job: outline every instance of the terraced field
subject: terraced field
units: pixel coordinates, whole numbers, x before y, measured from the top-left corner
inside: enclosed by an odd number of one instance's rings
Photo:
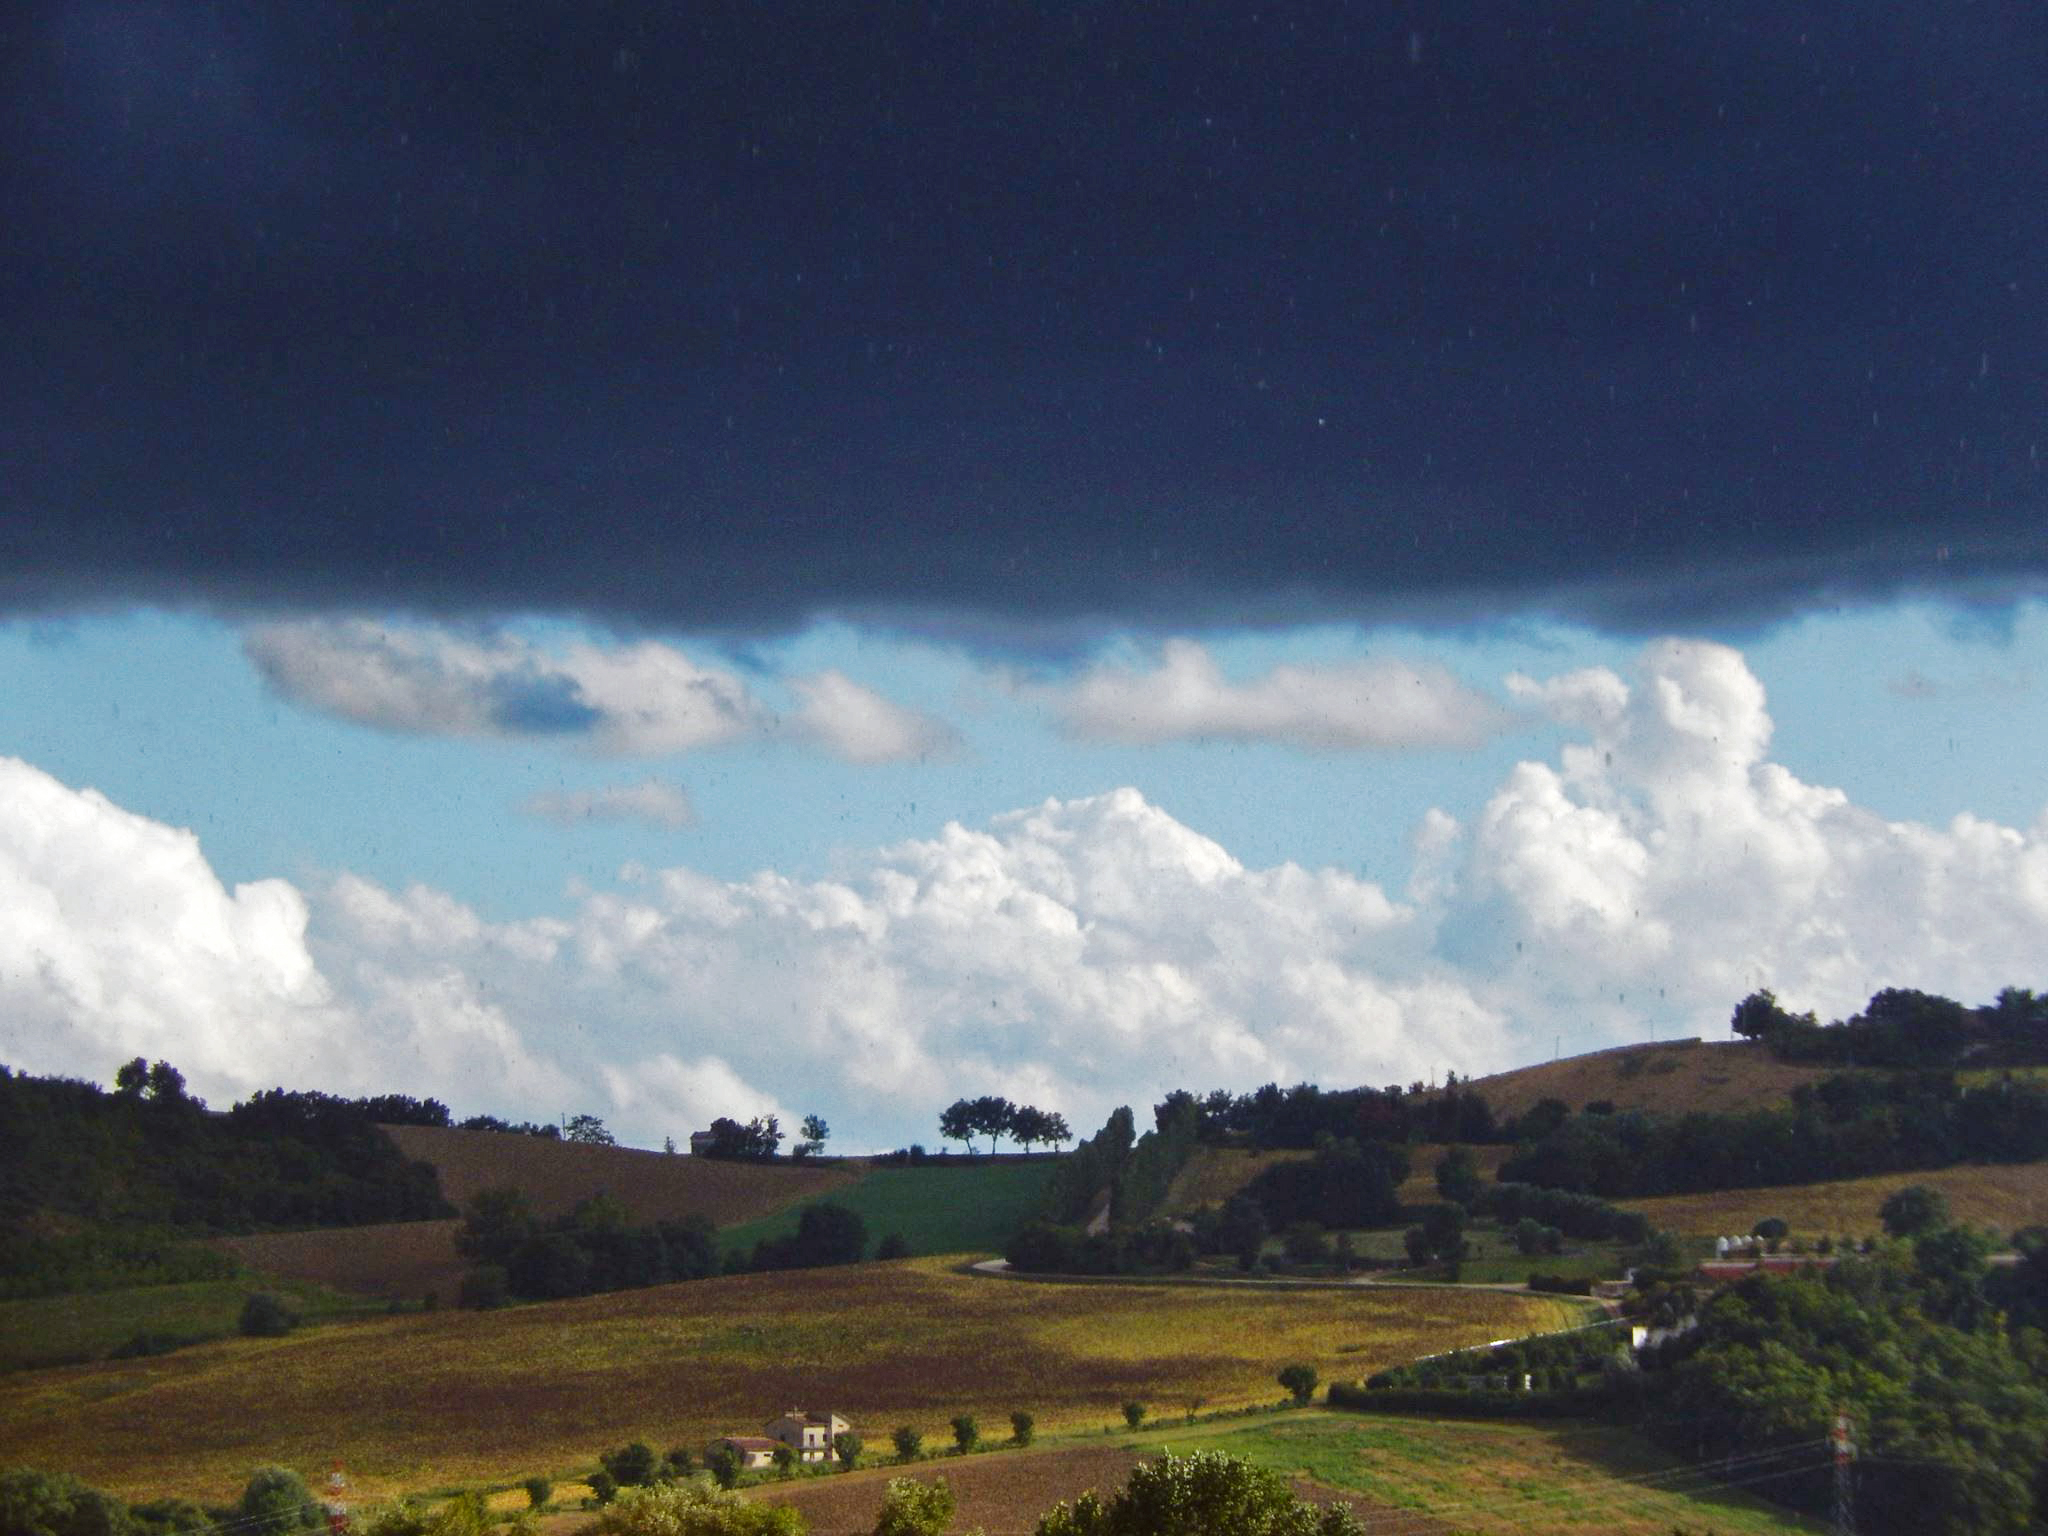
[[[704,1443],[716,1434],[754,1427],[790,1403],[834,1407],[874,1444],[904,1421],[941,1440],[950,1416],[969,1411],[993,1428],[1024,1407],[1046,1431],[1111,1425],[1128,1398],[1177,1414],[1198,1399],[1211,1408],[1275,1400],[1279,1366],[1304,1359],[1327,1377],[1355,1377],[1422,1353],[1571,1323],[1580,1308],[1556,1299],[1445,1290],[1267,1292],[1187,1287],[1030,1285],[961,1275],[934,1259],[705,1281],[484,1314],[447,1312],[384,1317],[276,1340],[226,1340],[163,1357],[20,1374],[0,1380],[0,1439],[12,1460],[63,1469],[127,1496],[230,1497],[255,1465],[275,1461],[315,1470],[340,1456],[361,1496],[576,1472],[605,1447],[637,1438],[658,1446]]]

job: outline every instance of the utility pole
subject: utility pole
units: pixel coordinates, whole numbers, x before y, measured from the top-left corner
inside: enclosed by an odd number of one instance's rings
[[[1834,1465],[1833,1536],[1855,1536],[1852,1465],[1855,1453],[1850,1421],[1846,1412],[1837,1412],[1831,1437]]]

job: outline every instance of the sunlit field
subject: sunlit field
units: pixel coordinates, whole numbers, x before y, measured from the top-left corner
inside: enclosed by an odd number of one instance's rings
[[[1618,1203],[1643,1212],[1654,1226],[1700,1236],[1746,1234],[1760,1219],[1775,1216],[1786,1221],[1794,1235],[1807,1238],[1879,1235],[1883,1229],[1878,1212],[1885,1198],[1910,1185],[1923,1185],[1943,1193],[1955,1221],[2008,1233],[2026,1225],[2048,1223],[2048,1164],[1972,1165],[1813,1184],[1624,1200]]]
[[[905,1421],[940,1441],[953,1414],[974,1413],[993,1430],[1021,1407],[1047,1432],[1120,1423],[1119,1404],[1134,1398],[1173,1412],[1277,1400],[1276,1370],[1306,1360],[1328,1378],[1352,1378],[1429,1351],[1572,1324],[1581,1308],[1555,1299],[1441,1290],[1279,1292],[1171,1286],[1072,1286],[969,1277],[928,1259],[706,1281],[482,1314],[452,1312],[386,1317],[276,1340],[225,1340],[167,1356],[18,1375],[0,1382],[0,1438],[11,1460],[68,1471],[131,1498],[171,1493],[223,1500],[265,1461],[317,1470],[340,1457],[361,1495],[573,1473],[624,1440],[699,1446],[720,1432],[751,1431],[789,1405],[840,1411],[876,1446]]]
[[[1716,1536],[1820,1530],[1756,1496],[1770,1481],[1730,1490],[1664,1453],[1631,1430],[1599,1425],[1486,1423],[1289,1410],[1250,1418],[1162,1422],[1139,1433],[1055,1441],[1027,1451],[1001,1450],[965,1459],[939,1457],[907,1469],[920,1478],[944,1477],[960,1499],[955,1528],[980,1528],[992,1536],[1027,1536],[1045,1509],[1090,1487],[1106,1493],[1122,1487],[1137,1461],[1160,1453],[1215,1449],[1239,1455],[1288,1476],[1306,1498],[1351,1504],[1368,1531],[1393,1536],[1668,1536],[1674,1531]],[[882,1467],[861,1474],[763,1484],[752,1496],[799,1508],[816,1536],[863,1536],[872,1530],[886,1480],[903,1469]]]

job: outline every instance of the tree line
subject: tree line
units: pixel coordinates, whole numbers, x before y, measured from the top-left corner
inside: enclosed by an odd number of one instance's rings
[[[940,1113],[939,1133],[946,1139],[963,1141],[971,1152],[973,1136],[988,1135],[992,1154],[997,1140],[1007,1136],[1028,1153],[1033,1146],[1059,1147],[1074,1137],[1062,1114],[1027,1105],[1019,1106],[1000,1096],[986,1095],[970,1099],[960,1098]]]
[[[344,1099],[318,1093],[266,1090],[218,1115],[186,1092],[182,1074],[168,1062],[144,1063],[139,1059],[123,1066],[112,1093],[86,1081],[0,1072],[0,1294],[19,1296],[217,1276],[227,1261],[189,1241],[205,1235],[296,1227],[357,1225],[450,1216],[431,1166],[409,1160],[374,1125],[387,1101]]]
[[[864,1219],[854,1210],[827,1200],[803,1208],[794,1233],[758,1240],[750,1254],[719,1256],[715,1224],[701,1213],[652,1223],[637,1222],[623,1202],[606,1193],[587,1197],[566,1214],[546,1221],[537,1216],[521,1190],[500,1188],[481,1191],[470,1201],[456,1237],[457,1250],[474,1265],[464,1280],[459,1300],[467,1307],[491,1308],[512,1300],[543,1301],[755,1271],[809,1268],[860,1262],[867,1254],[869,1236]],[[908,1247],[895,1235],[883,1239],[877,1258],[905,1257]]]
[[[1993,1002],[1973,1008],[1950,998],[1913,989],[1885,988],[1874,994],[1862,1012],[1823,1026],[1811,1011],[1794,1015],[1767,988],[1755,991],[1738,1003],[1730,1020],[1733,1034],[1761,1042],[1779,1059],[1790,1062],[1911,1069],[1945,1069],[1967,1064],[1986,1067],[2048,1064],[2048,997],[2013,985],[2002,990]]]
[[[1901,1071],[1882,1075],[1842,1074],[1794,1090],[1791,1107],[1740,1112],[1695,1112],[1677,1116],[1590,1110],[1558,1117],[1555,1128],[1504,1162],[1499,1179],[1616,1198],[1791,1184],[1942,1167],[1959,1162],[2027,1162],[2048,1158],[2048,1086],[2007,1078],[1965,1089],[1952,1072]]]

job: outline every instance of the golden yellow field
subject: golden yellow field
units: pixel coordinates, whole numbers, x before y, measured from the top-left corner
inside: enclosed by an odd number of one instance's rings
[[[159,1357],[21,1374],[0,1380],[0,1439],[9,1460],[68,1471],[130,1498],[173,1493],[217,1501],[235,1494],[254,1466],[274,1461],[313,1471],[341,1457],[360,1496],[575,1472],[604,1448],[636,1437],[660,1448],[753,1429],[789,1405],[838,1410],[874,1445],[905,1421],[942,1440],[950,1416],[969,1411],[997,1431],[1014,1408],[1034,1412],[1043,1430],[1110,1424],[1133,1397],[1177,1413],[1199,1398],[1212,1408],[1276,1399],[1279,1367],[1303,1359],[1329,1378],[1351,1378],[1425,1352],[1572,1323],[1579,1305],[1548,1298],[1444,1290],[1276,1291],[1164,1286],[1068,1286],[963,1276],[938,1259],[728,1278],[483,1314],[451,1312],[385,1317],[274,1340],[233,1339]]]
[[[1899,1189],[1917,1184],[1941,1191],[1954,1218],[1964,1223],[2009,1233],[2025,1225],[2048,1223],[2048,1164],[1961,1166],[1938,1170],[1892,1174],[1829,1183],[1672,1196],[1618,1202],[1644,1213],[1654,1226],[1697,1235],[1747,1234],[1757,1221],[1772,1215],[1786,1220],[1795,1236],[1861,1236],[1881,1233],[1878,1210],[1884,1200]]]

